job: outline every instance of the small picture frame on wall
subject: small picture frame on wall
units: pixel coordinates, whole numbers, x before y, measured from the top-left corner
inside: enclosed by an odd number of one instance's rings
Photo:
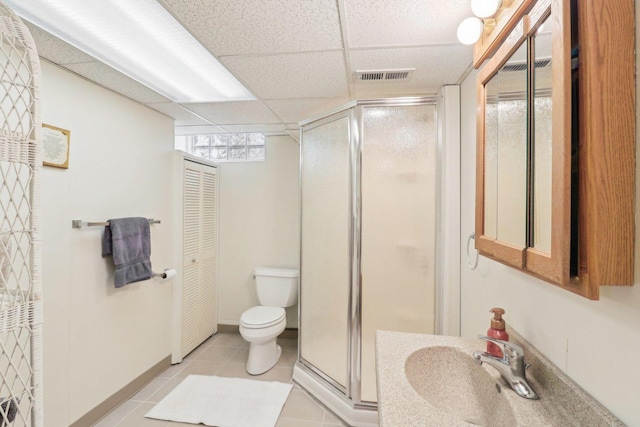
[[[43,123],[41,137],[43,145],[43,165],[46,166],[68,169],[69,157],[70,131]]]

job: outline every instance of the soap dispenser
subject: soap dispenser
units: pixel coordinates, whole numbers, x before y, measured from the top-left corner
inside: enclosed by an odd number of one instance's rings
[[[487,332],[487,334],[489,337],[505,341],[509,341],[509,336],[505,329],[505,321],[501,318],[505,314],[505,310],[501,308],[493,308],[489,311],[494,315],[491,321],[490,327]],[[487,341],[487,352],[493,356],[499,358],[503,358],[503,353],[501,349],[495,344]]]

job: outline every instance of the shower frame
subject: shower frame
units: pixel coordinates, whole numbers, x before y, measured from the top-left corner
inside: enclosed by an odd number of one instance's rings
[[[369,402],[361,400],[362,314],[361,247],[362,198],[362,184],[361,180],[363,139],[363,110],[367,107],[385,107],[435,105],[436,109],[436,189],[436,198],[442,198],[442,167],[438,164],[443,155],[441,119],[438,115],[440,104],[446,94],[441,94],[437,96],[362,100],[353,101],[323,114],[300,122],[300,196],[302,201],[303,179],[303,156],[304,132],[348,116],[349,156],[349,185],[350,191],[348,227],[350,231],[349,242],[349,291],[347,332],[349,344],[347,351],[347,381],[346,388],[327,375],[309,361],[302,357],[302,339],[298,340],[298,359],[294,371],[294,380],[305,387],[311,377],[320,383],[333,398],[337,398],[337,404],[333,405],[320,396],[316,397],[345,420],[357,425],[374,425],[377,418],[377,402]],[[442,277],[440,270],[441,259],[439,243],[436,242],[436,265],[435,282],[436,302],[435,323],[436,333],[443,333],[442,308],[438,306],[443,302],[443,294],[440,284]],[[299,328],[302,332],[302,304],[298,305]],[[340,408],[352,407],[352,415],[341,413]],[[300,265],[302,270],[302,224],[301,220],[300,229],[301,246]],[[440,223],[441,212],[436,212],[436,228]],[[300,280],[299,289],[300,301],[304,291]],[[437,232],[436,241],[440,240],[442,236]],[[459,114],[456,122],[459,130]],[[300,206],[302,218],[302,202]]]

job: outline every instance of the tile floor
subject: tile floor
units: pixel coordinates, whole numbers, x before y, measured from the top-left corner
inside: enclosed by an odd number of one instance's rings
[[[144,414],[165,396],[189,374],[244,378],[269,381],[291,382],[293,367],[297,358],[297,339],[278,339],[278,343],[283,347],[283,354],[276,366],[264,374],[257,376],[250,376],[245,369],[248,352],[248,345],[239,334],[223,334],[214,335],[195,350],[181,363],[170,367],[153,380],[145,387],[93,426],[102,427],[193,427],[193,424],[178,423],[144,418]],[[302,389],[295,384],[284,406],[276,427],[332,427],[345,425],[329,411],[311,397]]]

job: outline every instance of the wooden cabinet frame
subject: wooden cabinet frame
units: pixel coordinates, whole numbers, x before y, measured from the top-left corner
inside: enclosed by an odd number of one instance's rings
[[[522,43],[526,43],[525,25],[527,20],[521,19],[513,28],[509,36],[502,44],[496,53],[480,72],[478,76],[477,91],[478,107],[477,130],[476,187],[476,214],[475,235],[476,249],[483,255],[520,269],[524,268],[526,247],[522,247],[501,241],[495,238],[486,236],[484,227],[485,223],[485,147],[485,115],[486,85],[500,70]]]
[[[487,57],[493,55],[479,72],[477,86],[478,105],[477,124],[476,247],[481,254],[590,299],[598,299],[600,285],[633,285],[633,275],[635,227],[634,218],[635,190],[635,55],[634,0],[600,0],[596,2],[579,2],[575,0],[516,0],[505,14],[507,22],[498,23],[496,31],[508,31],[508,34],[491,34],[476,45],[474,64],[478,68]],[[486,236],[484,232],[485,114],[485,84],[496,74],[522,42],[534,33],[551,12],[553,81],[552,100],[552,236],[550,253],[527,247],[515,246]],[[574,190],[578,193],[577,222],[572,223],[572,109],[577,109],[578,120],[577,131],[577,169],[578,183]],[[577,29],[579,48],[578,91],[579,105],[572,104],[572,38],[572,11]],[[578,250],[571,254],[572,226],[578,228],[573,234]],[[577,275],[571,273],[571,264],[576,265]]]
[[[579,175],[579,190],[581,207],[579,211],[579,277],[575,286],[590,288],[592,293],[587,297],[598,298],[597,285],[632,285],[634,277],[634,253],[635,231],[634,213],[635,195],[635,142],[636,134],[635,121],[636,95],[635,78],[635,20],[633,0],[599,0],[579,2],[578,17],[579,37],[581,49],[580,84],[579,94],[580,100],[579,114],[581,119],[579,153],[580,160]]]

